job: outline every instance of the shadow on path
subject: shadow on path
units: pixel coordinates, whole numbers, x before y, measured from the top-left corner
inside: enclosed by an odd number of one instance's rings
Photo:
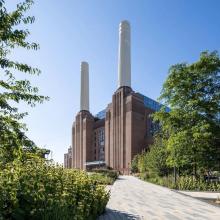
[[[131,214],[125,212],[119,211],[118,210],[106,209],[105,213],[100,216],[97,220],[141,220],[141,218],[139,216]]]
[[[124,180],[126,179],[120,177],[120,176],[116,179],[119,180]]]

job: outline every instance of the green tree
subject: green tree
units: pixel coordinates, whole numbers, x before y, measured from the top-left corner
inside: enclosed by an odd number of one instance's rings
[[[160,137],[155,137],[154,143],[151,147],[150,145],[150,150],[148,154],[147,155],[147,159],[148,166],[151,172],[159,176],[164,176],[168,175],[168,171],[169,169],[166,163],[167,157],[167,152],[165,146],[166,146],[164,142],[166,142],[166,140],[164,140]]]
[[[183,63],[175,65],[170,68],[168,77],[164,83],[160,98],[166,106],[170,106],[171,111],[166,113],[165,108],[154,114],[154,120],[159,121],[162,126],[162,131],[167,137],[167,149],[169,154],[167,161],[170,166],[179,168],[180,167],[189,166],[193,167],[195,175],[197,173],[197,169],[214,169],[220,163],[220,125],[219,121],[220,105],[220,59],[218,54],[216,51],[211,53],[207,52],[201,53],[200,58],[197,62],[190,64]]]
[[[18,107],[18,103],[25,103],[33,108],[36,103],[41,103],[48,98],[38,94],[38,88],[31,85],[30,81],[26,79],[20,79],[16,78],[16,73],[21,72],[32,75],[36,75],[40,74],[40,70],[38,68],[34,68],[29,65],[10,59],[10,54],[15,53],[17,48],[23,48],[29,50],[35,50],[39,49],[39,45],[36,43],[31,43],[27,41],[27,38],[30,34],[29,30],[25,28],[27,24],[32,24],[35,19],[33,16],[24,16],[34,2],[31,0],[26,0],[18,5],[14,11],[7,11],[4,0],[0,0],[0,161],[4,161],[6,162],[12,160],[19,155],[22,149],[36,150],[35,144],[30,140],[29,140],[25,134],[26,128],[25,124],[21,123],[21,119],[29,113],[25,112],[19,112]]]
[[[138,170],[142,173],[147,173],[150,177],[155,176],[164,176],[168,175],[169,168],[168,167],[166,163],[167,157],[167,152],[165,147],[166,145],[166,140],[164,139],[162,139],[162,137],[158,135],[155,135],[154,144],[150,146],[149,150],[140,155],[137,155],[135,159],[134,157],[134,161],[135,165],[137,163]],[[137,162],[135,161],[138,160]]]

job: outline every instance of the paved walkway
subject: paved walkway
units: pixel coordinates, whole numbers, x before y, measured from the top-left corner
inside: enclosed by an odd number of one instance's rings
[[[110,200],[107,205],[107,209],[106,213],[99,217],[98,220],[167,220],[220,220],[220,208],[213,206],[199,200],[175,192],[169,189],[149,183],[147,183],[136,178],[131,176],[120,176],[111,189],[111,196]]]

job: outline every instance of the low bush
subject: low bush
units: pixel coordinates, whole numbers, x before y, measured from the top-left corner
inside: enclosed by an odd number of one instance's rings
[[[141,173],[140,176],[140,178],[144,180],[149,182],[167,187],[174,189],[181,190],[201,191],[220,191],[220,183],[214,182],[205,182],[204,180],[200,179],[195,179],[194,177],[190,176],[182,176],[177,178],[176,184],[175,185],[173,176],[162,177],[156,176],[150,176],[146,173]]]
[[[91,173],[90,178],[95,182],[97,183],[95,184],[104,185],[112,185],[114,182],[116,180],[104,174],[100,173]]]
[[[155,175],[150,176],[149,174],[145,173],[141,173],[140,176],[140,178],[146,181],[159,185],[171,188],[175,188],[174,184],[173,183],[173,177],[169,176],[165,177],[162,177]]]
[[[91,174],[91,178],[96,181],[97,181],[97,183],[104,185],[109,185],[113,184],[116,179],[118,178],[119,174],[119,172],[115,170],[103,169],[93,169]]]
[[[109,194],[105,191],[104,187],[97,184],[92,180],[88,176],[85,172],[74,170],[68,170],[56,165],[49,163],[44,160],[36,159],[32,160],[29,160],[23,163],[19,162],[14,162],[6,165],[0,172],[0,219],[48,219],[59,220],[63,219],[68,220],[89,220],[96,219],[104,210],[109,198]]]
[[[179,177],[176,186],[176,188],[180,190],[185,190],[202,191],[220,191],[220,183],[214,182],[205,182],[204,180],[200,179],[196,179],[192,177],[184,176],[183,177]]]

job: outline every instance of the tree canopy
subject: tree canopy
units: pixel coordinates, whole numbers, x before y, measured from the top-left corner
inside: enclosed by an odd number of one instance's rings
[[[181,167],[190,165],[196,169],[198,167],[206,169],[216,167],[216,165],[220,166],[220,59],[218,54],[215,50],[214,52],[205,52],[201,53],[200,58],[197,62],[190,64],[184,63],[173,65],[169,70],[169,74],[163,86],[160,98],[166,106],[171,108],[171,112],[166,112],[164,108],[154,114],[154,120],[159,122],[161,125],[163,133],[167,137],[167,145],[168,157],[167,162],[170,166]]]
[[[32,107],[34,107],[37,103],[41,103],[49,98],[38,94],[38,88],[31,85],[31,82],[24,77],[23,79],[18,78],[16,74],[18,72],[23,72],[24,74],[35,75],[40,74],[40,70],[29,65],[18,61],[12,60],[10,54],[15,53],[17,48],[21,48],[29,50],[39,50],[39,45],[34,42],[28,42],[27,38],[30,34],[29,30],[25,27],[28,25],[34,23],[35,19],[33,16],[26,15],[27,12],[33,4],[33,0],[26,0],[19,4],[14,11],[8,11],[5,5],[5,0],[0,0],[0,160],[4,161],[13,160],[14,157],[18,156],[22,149],[32,150],[36,148],[35,144],[25,135],[26,127],[21,121],[28,113],[19,111],[18,106],[19,103],[24,103]]]

